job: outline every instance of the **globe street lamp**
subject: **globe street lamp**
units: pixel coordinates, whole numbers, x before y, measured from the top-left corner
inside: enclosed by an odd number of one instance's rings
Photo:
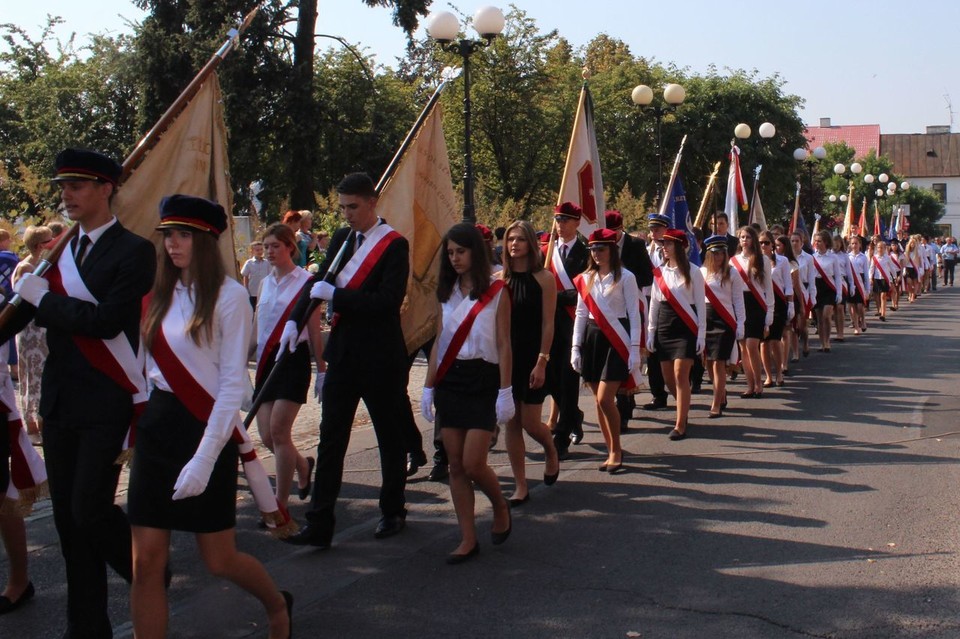
[[[662,183],[663,171],[661,145],[661,125],[663,117],[667,114],[674,111],[685,100],[685,90],[681,85],[672,83],[666,85],[663,91],[664,105],[652,104],[654,95],[653,90],[647,85],[638,85],[631,91],[631,100],[640,107],[642,112],[648,112],[652,114],[656,123],[656,132],[655,149],[658,167],[656,201],[660,203],[662,196]]]
[[[797,148],[793,153],[793,158],[799,162],[803,162],[808,172],[808,184],[809,188],[808,209],[807,213],[809,218],[813,216],[814,198],[814,188],[813,175],[819,161],[826,158],[827,152],[823,146],[817,146],[810,154],[805,148]]]
[[[474,52],[491,45],[493,41],[502,31],[505,25],[505,20],[502,12],[498,7],[486,6],[477,10],[473,18],[473,26],[482,39],[456,39],[459,33],[459,22],[454,14],[446,11],[434,12],[427,18],[427,31],[430,37],[438,42],[442,50],[459,55],[463,61],[464,95],[463,108],[464,130],[463,221],[475,223],[474,182],[471,137],[471,112],[470,89],[471,85],[470,64],[470,57]]]

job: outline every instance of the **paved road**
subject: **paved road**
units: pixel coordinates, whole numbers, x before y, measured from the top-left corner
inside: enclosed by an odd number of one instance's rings
[[[459,567],[446,566],[443,558],[457,543],[456,523],[446,486],[416,478],[408,485],[409,527],[397,538],[376,542],[378,462],[371,428],[359,419],[351,445],[334,549],[323,553],[279,544],[255,529],[252,500],[243,492],[238,533],[240,546],[261,558],[281,585],[296,594],[295,627],[298,637],[558,637],[726,638],[831,637],[841,639],[900,637],[960,638],[960,557],[956,532],[960,388],[960,291],[947,288],[904,307],[885,324],[873,323],[869,332],[800,362],[784,388],[770,390],[759,400],[732,399],[724,419],[707,422],[708,395],[695,395],[690,438],[681,442],[667,441],[671,412],[639,414],[625,440],[627,472],[611,477],[598,472],[600,432],[593,426],[553,487],[540,485],[542,455],[531,453],[532,500],[515,514],[514,536],[499,549],[485,543],[490,524],[489,506],[478,497],[482,550],[479,559]],[[174,537],[171,637],[265,637],[264,616],[254,600],[203,572],[189,535]],[[49,507],[44,504],[30,521],[31,567],[39,596],[14,617],[0,618],[0,637],[59,637],[63,627],[64,584]],[[111,581],[112,609],[118,636],[131,636],[124,583]],[[297,444],[305,451],[316,445],[317,406],[306,407],[297,425]],[[509,470],[501,447],[491,458],[509,491]],[[423,366],[416,366],[410,393],[417,404]],[[596,414],[586,394],[581,402],[592,427]],[[303,505],[292,510],[302,520]]]

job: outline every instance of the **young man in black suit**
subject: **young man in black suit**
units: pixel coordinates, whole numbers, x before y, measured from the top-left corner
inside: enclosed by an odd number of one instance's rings
[[[130,528],[124,513],[114,502],[121,466],[116,463],[134,416],[134,396],[127,386],[133,378],[122,379],[110,372],[123,357],[111,361],[107,351],[115,353],[119,342],[133,357],[138,351],[142,299],[152,287],[156,265],[154,244],[124,229],[111,212],[110,205],[122,168],[108,157],[92,151],[68,149],[57,155],[55,181],[60,185],[62,202],[70,219],[79,224],[79,232],[63,252],[47,279],[30,273],[17,282],[16,291],[29,306],[18,317],[32,315],[38,326],[46,328],[49,353],[42,375],[40,413],[43,419],[43,445],[55,522],[67,571],[67,637],[108,638],[113,635],[107,612],[107,564],[128,582],[132,579]]]
[[[405,527],[405,499],[406,455],[402,431],[403,401],[409,406],[406,389],[408,359],[400,322],[400,308],[406,292],[409,267],[409,242],[376,215],[377,196],[372,180],[364,172],[347,175],[337,186],[340,210],[349,226],[334,233],[327,256],[292,312],[281,337],[281,346],[296,347],[297,327],[313,307],[312,300],[326,300],[334,312],[333,326],[323,354],[327,367],[322,388],[323,407],[314,488],[306,526],[288,542],[298,545],[310,545],[324,549],[330,546],[335,528],[335,508],[342,482],[343,467],[356,410],[362,398],[369,412],[380,448],[382,482],[379,504],[382,514],[374,536],[381,539],[398,533]],[[332,264],[344,243],[348,247],[339,264]],[[334,284],[325,280],[332,268]]]
[[[585,270],[588,258],[588,251],[578,232],[582,212],[579,206],[572,202],[565,202],[555,208],[555,220],[558,230],[558,236],[555,240],[553,261],[546,266],[558,277],[558,285],[554,335],[547,371],[547,379],[551,395],[558,408],[558,418],[554,433],[554,440],[560,460],[568,458],[572,434],[574,443],[579,443],[583,436],[582,426],[583,412],[579,409],[580,375],[569,365],[573,334],[573,315],[577,304],[578,294],[572,283],[573,278]],[[563,266],[557,274],[557,263]]]

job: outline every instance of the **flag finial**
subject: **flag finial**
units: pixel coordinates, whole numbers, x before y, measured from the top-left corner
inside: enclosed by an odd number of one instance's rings
[[[592,73],[589,67],[585,66],[582,69],[581,73],[581,77],[585,80],[589,80],[592,75]]]

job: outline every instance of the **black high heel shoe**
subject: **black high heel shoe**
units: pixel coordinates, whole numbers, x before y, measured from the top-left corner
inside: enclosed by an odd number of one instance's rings
[[[501,532],[495,532],[491,530],[491,541],[492,545],[501,545],[506,542],[512,531],[512,514],[508,508],[508,525],[507,529]]]
[[[447,555],[446,562],[449,565],[459,565],[479,555],[480,549],[479,543],[477,541],[473,548],[465,554],[458,554],[452,553]]]

